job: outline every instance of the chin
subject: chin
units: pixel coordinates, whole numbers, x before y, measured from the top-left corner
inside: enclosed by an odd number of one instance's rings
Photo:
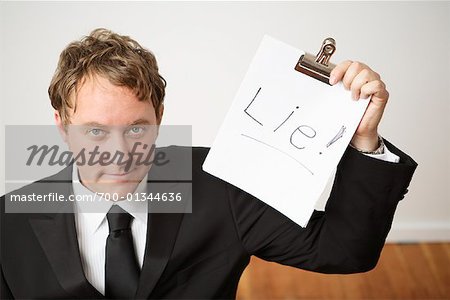
[[[109,194],[108,195],[104,195],[105,199],[110,200],[124,200],[120,198],[126,198],[129,193],[134,193],[138,185],[138,182],[101,182],[103,183],[98,183],[94,186],[91,186],[90,189],[99,193]]]
[[[138,184],[138,182],[127,182],[125,183],[121,182],[119,183],[115,183],[111,184],[111,187],[107,193],[116,194],[120,197],[125,197],[130,193],[134,193],[135,190]]]

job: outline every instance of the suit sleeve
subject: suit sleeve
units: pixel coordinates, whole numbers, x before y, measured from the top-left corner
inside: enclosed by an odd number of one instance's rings
[[[1,195],[0,200],[0,277],[1,275],[0,282],[0,299],[14,299],[12,295],[12,293],[6,282],[3,271],[2,263],[1,263],[3,259],[2,256],[3,246],[3,231],[4,227],[3,222],[3,216],[5,209],[4,210],[5,197]]]
[[[332,189],[324,211],[314,211],[307,226],[303,228],[273,208],[249,194],[230,184],[227,185],[230,205],[239,237],[249,255],[254,255],[265,260],[322,273],[352,273],[363,272],[373,269],[377,263],[387,235],[390,229],[397,204],[404,197],[417,165],[413,159],[390,143],[384,140],[391,151],[400,157],[399,163],[387,162],[358,153],[355,149],[348,147],[338,165]]]

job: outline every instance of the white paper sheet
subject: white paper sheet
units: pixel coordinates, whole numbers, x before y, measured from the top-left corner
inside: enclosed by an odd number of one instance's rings
[[[307,224],[315,205],[324,189],[333,169],[337,166],[363,115],[368,103],[368,99],[353,101],[350,93],[340,83],[332,87],[295,70],[295,66],[303,51],[265,35],[240,87],[203,165],[203,170],[230,183],[251,194],[279,211],[304,228]]]

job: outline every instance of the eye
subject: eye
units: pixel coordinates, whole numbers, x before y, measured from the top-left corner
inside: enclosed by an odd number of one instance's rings
[[[131,128],[132,133],[140,133],[143,129],[139,127],[135,127]]]
[[[93,137],[100,137],[106,135],[106,131],[103,130],[98,128],[92,128],[87,131],[87,134]]]
[[[142,136],[145,131],[146,130],[142,127],[138,126],[134,126],[129,129],[128,134],[133,137],[138,137]]]

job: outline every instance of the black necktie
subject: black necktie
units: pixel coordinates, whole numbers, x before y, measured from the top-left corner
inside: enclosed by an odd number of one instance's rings
[[[129,299],[134,298],[137,288],[140,270],[134,250],[131,229],[130,225],[133,217],[117,205],[113,205],[107,214],[109,229],[109,235],[106,242],[105,277],[105,294],[106,298],[119,299]]]

